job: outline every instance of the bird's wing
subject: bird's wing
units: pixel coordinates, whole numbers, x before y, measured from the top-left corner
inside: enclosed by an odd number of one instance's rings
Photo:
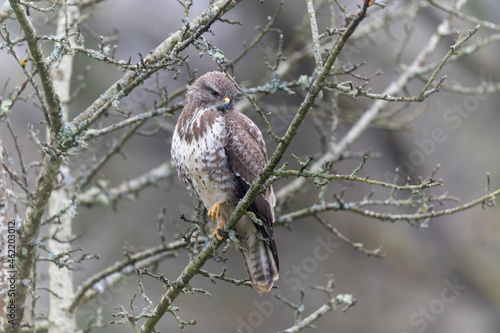
[[[247,117],[238,111],[233,112],[228,112],[226,120],[227,134],[227,143],[225,146],[225,150],[229,165],[238,182],[237,191],[238,198],[242,198],[267,162],[267,153],[265,143],[261,132],[257,126]],[[278,262],[276,242],[273,228],[275,197],[272,186],[268,186],[265,194],[259,194],[249,208],[262,222],[262,226],[256,224],[256,227],[264,238],[269,240],[270,247],[277,265]]]

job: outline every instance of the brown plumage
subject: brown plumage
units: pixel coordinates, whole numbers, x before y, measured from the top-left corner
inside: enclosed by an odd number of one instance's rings
[[[208,210],[208,214],[212,221],[219,221],[213,234],[221,240],[220,230],[229,218],[234,209],[267,162],[266,146],[259,128],[247,117],[235,109],[234,101],[237,91],[234,85],[222,72],[210,72],[197,79],[187,92],[185,106],[175,127],[171,150],[172,162],[177,168],[179,177],[184,183],[191,195],[196,194]],[[236,234],[244,249],[242,253],[247,272],[253,286],[259,293],[269,292],[278,278],[279,264],[275,237],[273,228],[275,197],[271,185],[264,194],[259,194],[248,210],[252,212],[262,221],[262,225],[256,224],[247,216],[242,217],[236,227]]]

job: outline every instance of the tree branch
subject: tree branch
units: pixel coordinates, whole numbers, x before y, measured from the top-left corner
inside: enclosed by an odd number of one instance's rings
[[[51,324],[50,331],[73,332],[77,329],[76,316],[68,311],[74,294],[73,277],[73,271],[65,267],[61,267],[55,262],[50,262],[48,270],[49,274],[50,306],[48,320]],[[51,75],[54,79],[54,87],[61,99],[61,112],[63,121],[68,120],[69,107],[71,92],[70,87],[73,70],[74,56],[67,54],[62,56],[58,65],[51,68]],[[50,223],[49,230],[50,237],[47,244],[54,256],[72,251],[72,246],[70,241],[73,237],[72,230],[73,214],[64,214],[58,218],[59,224]],[[77,23],[80,18],[80,11],[78,6],[68,6],[67,0],[64,0],[58,15],[56,36],[65,40],[69,43],[76,41]],[[48,211],[50,215],[57,214],[61,205],[67,202],[71,202],[68,191],[64,186],[53,191],[49,201]],[[61,169],[62,174],[70,174],[69,166],[62,164]]]
[[[80,307],[105,289],[122,279],[124,274],[128,274],[135,273],[136,269],[147,267],[171,255],[176,255],[176,251],[180,249],[185,248],[187,244],[184,240],[179,240],[160,245],[146,250],[129,255],[126,259],[120,261],[95,274],[80,284],[69,308],[70,313],[75,313]],[[200,244],[205,240],[201,237],[195,240],[195,243]],[[110,276],[116,276],[111,279]]]
[[[51,124],[49,128],[54,135],[58,135],[63,122],[60,112],[60,101],[56,93],[49,67],[47,65],[38,41],[36,31],[23,6],[17,0],[9,0],[10,5],[14,12],[23,32],[30,51],[31,56],[40,76],[41,81],[48,109]]]
[[[148,186],[157,185],[159,181],[167,179],[176,174],[176,171],[172,168],[170,160],[140,176],[123,182],[118,186],[107,189],[100,189],[96,187],[93,187],[77,196],[79,204],[89,207],[96,206],[107,206],[115,204],[119,200],[124,198],[127,199],[135,198],[140,191]]]

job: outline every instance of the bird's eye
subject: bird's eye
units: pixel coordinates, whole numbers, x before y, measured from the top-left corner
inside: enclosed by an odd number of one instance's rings
[[[212,96],[217,97],[219,97],[220,94],[215,90],[211,89],[211,91],[210,91],[212,95]]]

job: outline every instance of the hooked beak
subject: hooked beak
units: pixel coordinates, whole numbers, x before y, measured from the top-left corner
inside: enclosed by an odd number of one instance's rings
[[[231,102],[230,98],[226,97],[223,100],[223,102],[219,108],[220,111],[227,111],[230,103]]]

